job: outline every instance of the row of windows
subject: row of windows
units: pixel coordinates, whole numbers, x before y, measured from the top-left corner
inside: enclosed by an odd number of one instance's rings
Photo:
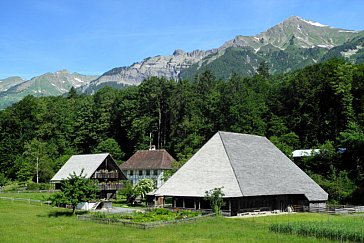
[[[143,171],[146,173],[144,175],[148,175],[146,176],[153,175],[158,175],[158,170],[139,170],[136,171],[132,170],[128,170],[127,173],[128,175],[133,176],[134,174],[134,172],[136,172],[135,175],[137,175],[142,176],[143,174]]]

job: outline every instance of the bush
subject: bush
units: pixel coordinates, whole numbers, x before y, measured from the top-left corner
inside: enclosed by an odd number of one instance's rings
[[[3,191],[6,192],[15,191],[20,189],[21,187],[22,186],[17,183],[19,182],[12,182],[10,183],[9,183],[3,187]]]
[[[48,183],[38,183],[38,184],[34,182],[29,182],[26,189],[29,190],[49,190],[51,189],[51,185]]]
[[[7,182],[7,179],[4,174],[0,172],[0,187],[5,186]]]

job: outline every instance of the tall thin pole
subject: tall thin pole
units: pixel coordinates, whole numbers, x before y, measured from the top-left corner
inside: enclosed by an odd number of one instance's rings
[[[36,159],[37,159],[36,168],[36,175],[37,173],[36,178],[37,176],[36,180],[37,184],[39,183],[39,158],[38,155]]]
[[[152,134],[150,131],[149,138],[150,142],[149,146],[149,150],[153,149],[152,148]]]

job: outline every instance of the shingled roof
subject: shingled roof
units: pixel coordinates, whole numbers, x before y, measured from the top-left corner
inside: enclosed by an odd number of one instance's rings
[[[74,155],[68,160],[54,176],[50,181],[53,182],[61,181],[68,178],[70,174],[74,173],[79,176],[83,169],[83,174],[86,178],[90,178],[94,173],[106,159],[111,160],[115,163],[117,169],[116,164],[109,153],[101,153],[99,154],[92,154]],[[126,179],[125,174],[121,173],[122,179]]]
[[[327,193],[266,138],[259,136],[226,132],[218,132],[185,164],[167,181],[155,192],[155,195],[197,197],[204,197],[206,191],[215,188],[223,187],[223,191],[226,198],[233,197],[276,195],[304,194],[309,201],[326,201],[328,197]]]
[[[172,169],[172,163],[175,159],[165,150],[163,149],[159,149],[161,150],[140,150],[138,151],[124,163],[120,165],[121,170],[140,169],[161,169],[165,170],[168,169]]]

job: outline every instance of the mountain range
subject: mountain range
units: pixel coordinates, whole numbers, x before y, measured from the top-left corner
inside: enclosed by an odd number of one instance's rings
[[[164,77],[168,79],[187,79],[191,80],[198,74],[207,69],[211,70],[218,78],[228,78],[233,72],[244,76],[254,75],[260,63],[264,61],[267,63],[271,74],[284,73],[336,57],[344,58],[354,63],[364,62],[364,31],[346,30],[332,27],[298,17],[293,16],[265,31],[254,36],[237,36],[233,39],[227,41],[220,47],[209,50],[197,50],[190,52],[179,50],[174,51],[172,55],[150,57],[126,67],[118,67],[106,72],[100,76],[90,76],[64,71],[49,73],[27,80],[23,80],[19,77],[11,77],[0,81],[0,108],[3,108],[19,100],[27,94],[32,94],[36,96],[59,95],[66,92],[73,86],[81,92],[92,94],[104,86],[121,87],[140,84],[144,79],[153,76]]]
[[[0,80],[0,109],[8,106],[20,100],[27,95],[40,96],[54,96],[61,95],[68,92],[73,87],[77,88],[83,85],[88,83],[93,80],[95,80],[98,76],[83,75],[76,73],[71,73],[66,70],[62,70],[54,73],[47,73],[33,78],[29,80],[24,80],[19,77],[11,77],[6,79]]]

